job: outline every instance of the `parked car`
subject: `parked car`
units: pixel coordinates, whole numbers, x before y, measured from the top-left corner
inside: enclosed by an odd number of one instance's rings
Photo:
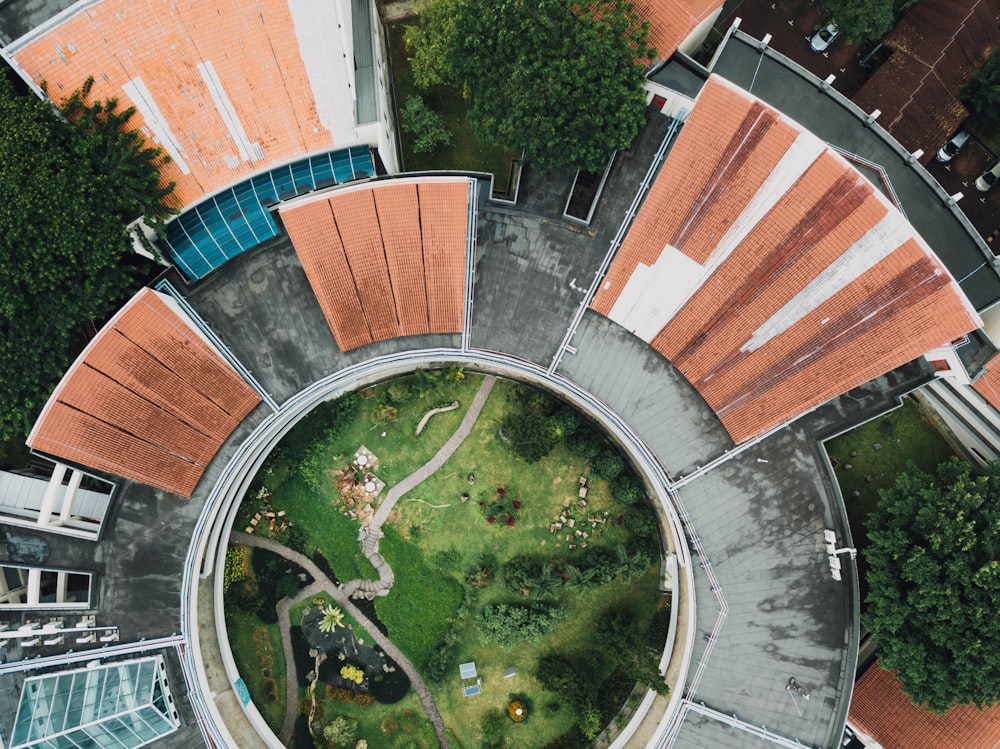
[[[984,192],[988,191],[1000,178],[1000,162],[999,161],[977,178],[975,185],[978,190]]]
[[[937,161],[945,163],[951,161],[968,141],[971,136],[968,130],[963,127],[958,130],[939,150],[936,157]]]
[[[820,53],[826,51],[839,35],[839,31],[834,23],[830,23],[815,33],[810,42],[810,47],[813,52]]]

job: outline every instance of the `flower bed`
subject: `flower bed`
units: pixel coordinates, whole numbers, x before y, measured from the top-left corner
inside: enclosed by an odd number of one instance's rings
[[[481,511],[488,523],[510,527],[515,525],[520,515],[521,503],[514,491],[503,487],[497,487],[494,492],[487,491],[480,494],[479,505]]]

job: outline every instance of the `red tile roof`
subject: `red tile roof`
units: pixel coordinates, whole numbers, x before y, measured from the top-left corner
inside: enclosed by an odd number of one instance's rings
[[[427,178],[384,182],[338,190],[332,193],[287,204],[279,213],[341,351],[346,351],[369,343],[407,335],[460,332],[462,328],[468,224],[469,181],[465,179]]]
[[[881,110],[879,121],[908,151],[924,149],[923,163],[927,163],[941,144],[956,131],[969,113],[958,98],[962,84],[973,76],[1000,42],[997,18],[1000,14],[1000,0],[935,0],[929,3],[915,3],[882,41],[894,51],[887,61],[875,71],[853,98],[854,102],[865,111]]]
[[[201,2],[165,3],[154,0],[105,0],[84,7],[13,53],[16,60],[36,82],[47,81],[50,94],[57,101],[79,87],[89,75],[94,77],[93,98],[117,97],[123,106],[137,104],[126,92],[130,80],[141,78],[182,149],[190,173],[184,175],[176,162],[163,167],[163,179],[176,181],[174,196],[183,206],[268,165],[334,146],[332,134],[320,120],[287,0],[230,0],[225,3]],[[241,158],[209,87],[197,65],[210,62],[250,143],[258,144],[265,157],[258,162]],[[137,127],[149,126],[138,112],[132,121]]]
[[[856,682],[849,712],[849,722],[863,733],[875,739],[887,749],[1000,749],[1000,706],[982,711],[968,706],[954,707],[943,715],[932,714],[912,704],[909,698],[902,692],[900,683],[892,674],[882,669],[876,661]]]
[[[1000,412],[1000,354],[996,354],[990,359],[985,366],[982,374],[973,384],[973,388],[991,405]]]
[[[30,434],[27,445],[36,450],[189,497],[207,466],[223,442],[260,401],[260,397],[195,333],[166,300],[150,289],[141,290],[101,331],[60,382]]]
[[[682,44],[701,22],[709,18],[713,12],[722,7],[722,3],[717,0],[636,0],[635,5],[641,19],[650,21],[650,45],[656,48],[658,59],[668,59]]]
[[[738,444],[979,326],[978,318],[945,269],[883,197],[855,169],[800,128],[733,86],[711,77],[635,219],[593,304],[594,309],[637,331],[678,368],[706,400]],[[692,288],[664,288],[673,282],[665,270],[653,287],[643,287],[661,256],[678,263],[666,248],[687,257],[679,270],[700,273]],[[675,310],[665,312],[661,299],[677,295]],[[624,294],[628,302],[619,310],[614,307]],[[634,277],[646,280],[628,287]]]

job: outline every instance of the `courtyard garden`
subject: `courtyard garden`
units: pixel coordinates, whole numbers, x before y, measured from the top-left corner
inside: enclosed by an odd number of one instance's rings
[[[354,602],[409,660],[428,684],[453,746],[573,747],[587,745],[604,727],[618,728],[614,717],[649,684],[666,692],[656,668],[666,640],[669,602],[659,592],[659,539],[655,518],[640,484],[620,455],[588,421],[553,397],[502,379],[494,386],[468,437],[432,475],[400,498],[383,526],[379,549],[396,578],[387,595]],[[341,583],[379,576],[361,552],[358,531],[371,520],[389,490],[432,458],[459,426],[484,378],[453,369],[419,373],[326,403],[297,425],[265,464],[242,505],[239,523],[310,557],[327,576]],[[295,671],[300,688],[294,746],[433,747],[438,742],[413,689],[386,697],[386,683],[402,684],[399,666],[378,650],[364,628],[323,595],[306,598],[288,611],[295,668],[285,665],[275,605],[282,598],[294,598],[312,579],[295,565],[259,549],[233,545],[226,562],[226,611],[231,647],[253,700],[277,734],[285,717],[286,674]]]
[[[477,138],[467,118],[469,106],[458,89],[445,86],[434,86],[427,90],[419,89],[414,82],[409,56],[404,39],[407,27],[415,21],[393,24],[387,27],[393,77],[393,85],[398,121],[408,120],[402,113],[408,108],[413,111],[413,99],[419,98],[422,104],[420,112],[431,112],[420,119],[424,122],[432,121],[447,134],[447,141],[441,141],[429,151],[418,146],[419,136],[427,130],[418,126],[418,132],[401,126],[399,135],[405,171],[442,170],[477,171],[494,174],[494,192],[507,192],[512,161],[520,158],[519,154],[482,141]]]
[[[955,454],[934,426],[924,417],[915,403],[907,397],[900,407],[825,443],[846,506],[854,543],[860,552],[857,558],[862,608],[868,591],[866,579],[867,568],[864,553],[867,543],[866,525],[868,517],[878,504],[880,490],[890,488],[910,462],[923,471],[933,474],[938,466]]]

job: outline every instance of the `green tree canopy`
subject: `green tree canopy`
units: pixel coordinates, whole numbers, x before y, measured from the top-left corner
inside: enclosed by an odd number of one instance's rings
[[[146,149],[139,137],[121,133],[130,114],[116,112],[113,105],[100,105],[101,112],[90,110],[81,91],[78,100],[83,110],[73,114],[84,122],[81,130],[59,118],[49,103],[15,93],[8,80],[0,76],[0,373],[0,439],[25,434],[80,346],[84,321],[101,320],[132,294],[150,265],[130,252],[126,224],[144,213],[156,218],[167,215],[165,188],[158,186],[158,149]]]
[[[470,121],[479,138],[509,148],[524,148],[529,159],[547,168],[565,166],[599,171],[614,150],[627,148],[644,122],[643,60],[656,55],[647,45],[648,24],[640,21],[631,2],[624,0],[599,0],[589,3],[542,0],[519,2],[488,0],[425,0],[418,25],[410,28],[406,39],[413,56],[414,77],[420,87],[443,84],[460,87],[471,104]]]
[[[973,77],[964,83],[961,90],[960,99],[967,107],[972,115],[985,129],[1000,129],[1000,47],[991,54],[991,55]]]
[[[833,22],[849,44],[857,44],[867,40],[877,40],[891,29],[894,23],[894,0],[822,0],[821,5],[823,9],[825,22]]]
[[[869,545],[865,553],[869,566],[866,624],[881,646],[881,666],[897,673],[904,690],[916,704],[925,703],[928,710],[940,713],[957,704],[991,705],[1000,699],[1000,627],[996,615],[1000,602],[1000,463],[991,463],[983,473],[975,474],[969,464],[953,459],[938,468],[936,475],[925,474],[911,465],[890,490],[882,490],[880,504],[868,521]]]

